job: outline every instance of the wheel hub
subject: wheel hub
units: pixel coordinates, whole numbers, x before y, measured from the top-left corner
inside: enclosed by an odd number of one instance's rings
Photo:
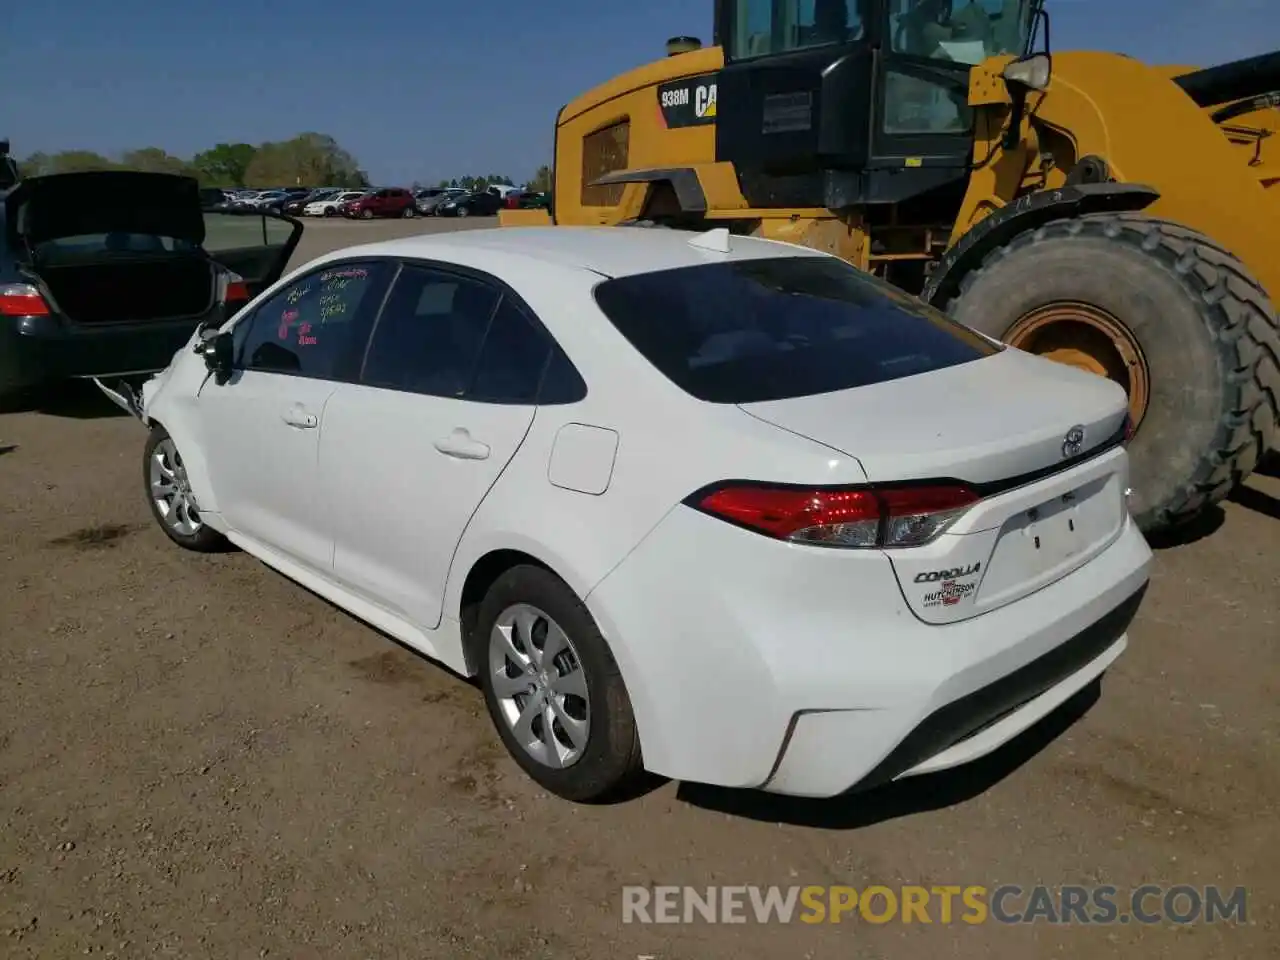
[[[591,713],[586,680],[574,646],[561,627],[548,614],[528,604],[515,604],[500,614],[490,634],[488,654],[490,677],[500,716],[523,750],[538,762],[552,768],[568,768],[581,758],[590,731]]]
[[[177,533],[186,536],[192,536],[202,528],[198,507],[183,464],[172,439],[166,438],[153,451],[148,471],[152,498],[156,510],[163,522]]]
[[[1135,338],[1126,325],[1106,310],[1093,304],[1071,301],[1057,301],[1028,312],[1009,329],[1004,338],[1010,345],[1053,361],[1077,368],[1111,380],[1124,388],[1129,399],[1129,414],[1136,429],[1146,413],[1150,397],[1150,372],[1145,358]]]

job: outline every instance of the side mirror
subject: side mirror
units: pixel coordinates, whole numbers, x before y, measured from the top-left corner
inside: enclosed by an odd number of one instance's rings
[[[1008,63],[1003,73],[1004,79],[1008,82],[1039,91],[1047,90],[1050,82],[1052,71],[1050,55],[1044,53],[1037,53]]]
[[[207,367],[214,375],[217,383],[224,384],[230,377],[233,369],[234,353],[233,337],[230,332],[220,333],[210,330],[206,336],[202,331],[202,338],[195,351],[204,358]]]

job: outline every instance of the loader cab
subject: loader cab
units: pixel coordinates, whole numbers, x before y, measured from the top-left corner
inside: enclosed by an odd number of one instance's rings
[[[898,203],[967,178],[972,153],[974,116],[967,102],[969,68],[991,56],[1028,52],[1040,0],[717,0],[715,41],[724,51],[725,64],[717,80],[716,159],[734,163],[743,194],[753,208],[828,207]]]

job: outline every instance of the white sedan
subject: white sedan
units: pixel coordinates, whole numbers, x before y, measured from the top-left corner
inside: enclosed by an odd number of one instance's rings
[[[765,240],[662,230],[549,227],[419,236],[332,252],[273,285],[219,330],[199,333],[133,404],[151,430],[144,454],[145,493],[158,522],[176,544],[199,551],[235,544],[321,596],[462,674],[479,677],[490,714],[506,747],[531,778],[565,799],[595,801],[624,788],[644,770],[674,778],[816,798],[959,765],[994,751],[1096,680],[1118,657],[1149,577],[1150,551],[1127,511],[1126,396],[1109,381],[996,344],[825,253]]]
[[[337,216],[344,204],[366,195],[367,191],[357,190],[353,191],[344,191],[317,201],[307,204],[302,211],[304,216],[319,216],[330,217]]]

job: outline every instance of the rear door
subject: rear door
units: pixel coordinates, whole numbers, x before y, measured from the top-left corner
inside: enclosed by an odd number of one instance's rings
[[[321,441],[320,468],[325,510],[335,528],[334,575],[350,589],[392,613],[428,630],[439,625],[446,579],[453,554],[473,513],[518,449],[534,419],[536,394],[551,344],[549,336],[503,288],[486,276],[423,264],[406,264],[395,282],[374,329],[360,382],[341,385],[329,400]]]
[[[285,272],[304,230],[303,224],[296,219],[249,210],[205,211],[205,230],[204,248],[214,260],[241,276],[249,290],[250,298],[255,297],[277,281]]]

